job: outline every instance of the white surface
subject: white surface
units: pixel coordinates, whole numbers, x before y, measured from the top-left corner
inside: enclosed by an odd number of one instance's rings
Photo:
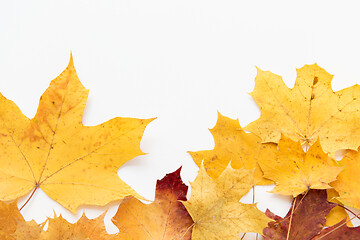
[[[148,153],[129,162],[119,170],[120,177],[147,199],[154,199],[155,181],[183,165],[182,176],[186,184],[194,179],[198,169],[186,151],[212,149],[214,145],[213,139],[208,129],[216,124],[218,109],[223,115],[233,118],[239,118],[240,124],[244,126],[259,117],[259,109],[248,94],[254,88],[255,66],[282,75],[287,85],[292,87],[296,77],[295,69],[315,62],[335,76],[333,82],[334,91],[360,82],[360,33],[359,29],[360,17],[356,1],[337,4],[331,1],[231,1],[191,0],[173,1],[167,0],[115,1],[32,1],[0,1],[0,92],[19,106],[25,115],[31,117],[35,114],[39,98],[48,85],[68,64],[70,49],[73,53],[75,66],[81,82],[90,92],[84,119],[84,125],[96,125],[116,116],[144,118],[159,117],[146,129],[141,145],[142,150]],[[79,218],[83,210],[74,216],[39,191],[22,212],[28,221],[32,218],[41,223],[47,216],[53,216],[53,209],[72,222]],[[268,207],[277,214],[284,215],[290,206],[286,199],[264,192],[270,188],[258,188],[256,195],[259,208],[264,211]],[[110,224],[109,219],[116,211],[116,203],[111,205],[106,219],[109,232],[116,232],[116,228]],[[89,216],[94,217],[100,214],[99,210],[86,210]],[[252,235],[246,239],[255,239]]]

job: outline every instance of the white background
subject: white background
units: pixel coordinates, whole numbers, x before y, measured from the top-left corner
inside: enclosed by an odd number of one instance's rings
[[[208,129],[215,125],[218,111],[227,117],[238,118],[243,127],[260,116],[258,107],[247,93],[252,92],[256,71],[255,66],[282,75],[287,86],[292,87],[296,77],[296,69],[306,64],[316,63],[334,75],[333,89],[338,90],[360,82],[360,16],[356,2],[343,1],[339,4],[332,1],[236,1],[191,0],[97,1],[33,1],[0,1],[0,92],[18,105],[25,115],[31,118],[35,114],[39,98],[49,84],[67,65],[71,50],[79,78],[90,93],[84,119],[84,125],[95,125],[117,116],[143,118],[159,117],[146,128],[141,145],[142,150],[150,154],[132,160],[119,169],[119,176],[145,198],[153,199],[156,180],[183,165],[182,176],[185,183],[194,180],[198,169],[187,152],[214,148],[214,141]],[[84,209],[73,215],[38,190],[34,197],[22,212],[26,220],[35,219],[38,223],[53,215],[53,209],[71,222],[77,221]],[[283,216],[289,208],[289,198],[266,193],[271,187],[256,187],[256,198],[259,207],[263,212],[267,207],[276,213]],[[87,209],[87,215],[93,218],[110,206],[106,219],[106,225],[109,232],[113,233],[117,231],[109,220],[116,210],[118,202],[105,207]],[[19,202],[20,207],[26,197]],[[247,239],[255,239],[249,235]]]

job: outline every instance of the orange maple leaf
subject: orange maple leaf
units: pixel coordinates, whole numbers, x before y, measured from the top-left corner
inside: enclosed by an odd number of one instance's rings
[[[188,187],[182,182],[180,175],[180,168],[176,171],[166,175],[163,179],[157,181],[155,201],[150,204],[144,204],[135,198],[131,197],[125,198],[121,203],[116,214],[111,221],[121,230],[115,239],[128,240],[150,240],[154,239],[173,240],[184,240],[191,239],[192,226],[193,221],[189,214],[183,205],[179,200],[186,201],[186,195]]]

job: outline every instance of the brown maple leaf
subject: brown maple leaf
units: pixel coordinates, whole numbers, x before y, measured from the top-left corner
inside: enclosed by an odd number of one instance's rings
[[[115,118],[96,126],[83,126],[82,118],[88,92],[78,80],[71,57],[70,62],[66,69],[56,78],[52,82],[40,99],[38,110],[34,118],[30,119],[23,115],[17,106],[0,94],[0,200],[8,201],[16,199],[39,187],[49,196],[74,213],[78,206],[83,204],[104,205],[114,200],[123,198],[128,195],[139,195],[118,177],[117,170],[122,164],[143,153],[140,149],[140,141],[146,125],[154,119]]]
[[[133,197],[126,197],[121,203],[116,214],[111,221],[119,228],[120,232],[114,239],[143,240],[152,239],[175,240],[185,240],[191,238],[192,227],[193,221],[189,214],[183,205],[179,200],[186,201],[186,196],[188,188],[182,181],[180,175],[181,167],[178,170],[165,176],[162,180],[157,180],[156,189],[155,201],[150,204],[144,204],[135,198]]]
[[[312,239],[313,240],[359,240],[360,238],[360,227],[348,227],[346,224],[347,220],[345,219],[340,222],[328,228],[323,229],[320,234]]]
[[[351,149],[356,150],[360,143],[360,86],[356,85],[333,93],[331,86],[332,76],[319,66],[315,64],[313,65],[307,65],[297,70],[297,77],[294,88],[290,89],[285,85],[280,76],[267,71],[263,71],[259,69],[255,81],[255,88],[251,95],[260,107],[261,115],[259,119],[249,124],[245,129],[258,135],[265,142],[278,142],[282,134],[294,141],[301,141],[301,144],[314,144],[319,138],[325,151],[334,154],[337,149]]]
[[[291,208],[284,218],[275,215],[268,210],[266,211],[266,215],[274,220],[268,223],[268,227],[264,228],[263,235],[265,240],[311,240],[320,233],[326,221],[326,217],[332,208],[333,208],[337,205],[327,201],[327,195],[326,190],[309,190],[306,195],[299,195],[294,200]]]

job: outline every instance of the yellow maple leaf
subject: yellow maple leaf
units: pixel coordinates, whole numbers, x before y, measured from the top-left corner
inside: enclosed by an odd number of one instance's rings
[[[213,180],[207,173],[203,165],[201,165],[198,175],[195,180],[191,184],[191,196],[189,201],[182,202],[190,214],[194,221],[192,239],[200,240],[217,239],[227,240],[239,238],[238,234],[241,232],[251,232],[262,233],[263,228],[265,228],[270,219],[263,213],[256,208],[256,204],[243,204],[238,201],[253,187],[253,171],[244,169],[232,169],[230,164],[217,179]]]
[[[260,166],[264,173],[264,177],[273,180],[276,184],[273,192],[285,195],[292,195],[295,197],[305,192],[309,189],[328,189],[332,187],[328,184],[336,179],[336,177],[342,169],[341,167],[337,167],[337,165],[333,159],[323,152],[319,140],[312,145],[307,152],[304,152],[299,142],[295,142],[283,135],[278,144],[279,149],[275,160],[260,162]]]
[[[265,142],[278,142],[282,134],[294,141],[300,141],[302,145],[307,144],[313,145],[319,137],[324,150],[333,154],[339,149],[356,149],[360,144],[360,124],[359,120],[360,116],[360,86],[356,85],[336,92],[334,93],[331,87],[332,76],[316,64],[313,65],[307,65],[297,70],[297,78],[293,89],[289,89],[283,82],[281,77],[270,72],[258,70],[257,76],[255,80],[255,88],[251,95],[260,107],[261,113],[261,117],[257,120],[249,124],[245,129],[258,135]]]
[[[261,143],[261,139],[252,133],[245,133],[237,120],[233,120],[218,113],[218,119],[216,125],[213,129],[210,129],[215,141],[215,146],[213,150],[209,150],[193,152],[189,151],[196,164],[200,167],[203,161],[204,166],[209,176],[215,179],[222,173],[231,160],[231,166],[235,169],[243,168],[250,169],[255,169],[254,180],[256,184],[271,184],[272,182],[263,178],[263,174],[257,163],[260,160],[264,161],[276,157],[275,153],[277,149],[276,144],[271,143],[263,144]]]
[[[337,180],[330,184],[338,192],[339,196],[337,199],[338,200],[345,205],[355,208],[360,209],[360,188],[359,181],[360,159],[360,152],[356,151],[350,150],[345,155],[341,161],[339,161],[339,165],[344,167],[343,171],[337,176]]]
[[[130,195],[138,196],[134,190],[120,179],[117,174],[118,168],[127,161],[143,153],[140,149],[140,142],[145,126],[154,119],[115,118],[96,126],[83,126],[82,117],[88,93],[79,81],[71,58],[68,67],[56,78],[52,82],[40,99],[38,110],[34,118],[30,119],[23,115],[15,104],[0,94],[0,200],[8,201],[16,199],[39,187],[49,196],[73,212],[82,204],[104,205],[112,201]]]

